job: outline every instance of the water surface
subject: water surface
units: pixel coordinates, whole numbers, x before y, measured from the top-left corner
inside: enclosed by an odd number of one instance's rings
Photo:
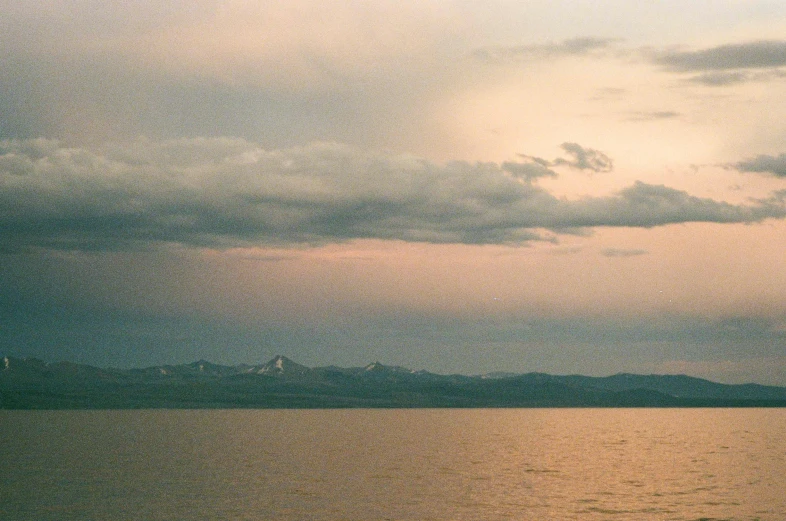
[[[0,519],[29,520],[104,519],[121,520],[461,520],[542,519],[613,520],[785,520],[786,512],[786,409],[523,409],[419,410],[0,411]]]

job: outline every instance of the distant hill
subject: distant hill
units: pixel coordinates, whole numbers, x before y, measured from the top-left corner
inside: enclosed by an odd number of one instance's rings
[[[494,373],[476,376],[442,375],[374,362],[364,367],[344,368],[334,366],[308,368],[281,355],[259,365],[222,366],[204,360],[180,365],[167,365],[127,370],[102,368],[65,362],[47,363],[40,360],[4,357],[0,363],[0,409],[255,408],[412,408],[551,407],[786,407],[786,388],[753,384],[728,385],[682,375],[647,375],[621,374],[605,377],[591,377],[578,375],[558,376],[540,373]]]

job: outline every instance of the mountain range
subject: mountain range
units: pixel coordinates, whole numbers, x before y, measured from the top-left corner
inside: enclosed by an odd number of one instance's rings
[[[621,374],[605,377],[570,375],[563,376],[540,373],[492,373],[474,376],[443,375],[375,362],[363,367],[342,368],[333,366],[310,368],[279,355],[264,364],[227,366],[201,360],[187,364],[158,366],[136,369],[111,369],[67,362],[48,363],[32,358],[3,357],[0,363],[0,409],[265,408],[438,408],[523,407],[786,407],[786,387],[767,386],[755,384],[729,385],[683,375],[651,375]]]

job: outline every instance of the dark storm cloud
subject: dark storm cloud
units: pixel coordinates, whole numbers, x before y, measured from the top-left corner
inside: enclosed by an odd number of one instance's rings
[[[475,50],[474,55],[482,60],[493,63],[573,56],[584,56],[607,50],[617,40],[605,38],[581,37],[582,38],[567,39],[560,42],[553,43],[511,46],[495,46],[485,47]]]
[[[267,150],[241,139],[217,138],[154,142],[146,140],[94,149],[69,148],[50,140],[8,141],[0,144],[0,248],[8,252],[33,247],[90,250],[142,248],[161,243],[177,243],[194,246],[228,247],[258,244],[316,244],[363,238],[370,238],[439,243],[493,244],[519,244],[534,240],[553,240],[553,234],[589,226],[646,227],[694,221],[726,223],[751,222],[786,216],[784,202],[778,198],[747,206],[695,197],[675,189],[638,182],[617,194],[570,201],[556,197],[531,182],[548,168],[540,163],[482,163],[452,162],[441,165],[414,156],[362,151],[345,145],[324,143],[289,149]],[[563,147],[573,157],[562,161],[569,166],[598,170],[611,165],[607,157],[567,142]]]
[[[777,156],[761,155],[737,163],[726,165],[730,167],[742,172],[764,173],[779,177],[786,177],[786,152]]]
[[[656,61],[668,69],[679,72],[719,71],[739,69],[768,69],[786,66],[786,41],[765,40],[752,42],[724,45],[696,51],[667,52],[658,57]]]

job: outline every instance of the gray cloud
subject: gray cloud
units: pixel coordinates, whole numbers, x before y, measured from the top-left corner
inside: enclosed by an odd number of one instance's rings
[[[607,155],[599,151],[593,149],[585,148],[576,143],[566,142],[560,146],[568,155],[572,157],[572,160],[562,159],[555,159],[552,164],[556,166],[563,165],[578,169],[599,172],[611,171],[613,168],[613,162]]]
[[[605,172],[613,170],[613,161],[605,154],[597,150],[583,147],[577,143],[565,142],[560,145],[570,158],[557,158],[551,161],[543,158],[522,154],[518,155],[528,162],[523,164],[503,163],[503,169],[508,169],[506,165],[515,165],[514,171],[510,172],[521,178],[532,179],[546,176],[557,177],[556,173],[548,168],[550,167],[565,166],[576,169],[597,172]]]
[[[720,223],[755,222],[771,217],[786,217],[786,210],[779,199],[760,202],[759,206],[743,206],[692,196],[685,192],[661,185],[653,185],[637,181],[631,186],[612,196],[586,199],[576,203],[569,203],[567,210],[574,225],[587,227],[604,226],[650,227],[683,222],[713,222]]]
[[[691,77],[688,81],[709,86],[726,86],[745,82],[751,80],[750,75],[744,72],[736,71],[732,72],[726,71],[713,71]]]
[[[683,114],[673,111],[653,111],[649,112],[643,111],[630,112],[627,121],[650,121],[672,119],[678,118]]]
[[[646,227],[693,221],[726,223],[753,222],[786,216],[784,201],[776,198],[748,206],[695,197],[675,189],[638,182],[617,194],[571,201],[558,198],[530,182],[537,175],[526,173],[543,165],[452,162],[442,165],[409,155],[369,152],[338,144],[319,144],[269,151],[242,139],[206,138],[155,142],[142,139],[127,145],[109,145],[96,149],[70,148],[46,139],[0,142],[0,248],[8,252],[33,247],[91,250],[148,247],[165,242],[196,246],[227,247],[257,244],[315,244],[365,238],[444,243],[487,244],[520,244],[534,240],[551,240],[562,231],[601,226]],[[574,167],[596,168],[597,157],[572,152]]]
[[[638,256],[650,253],[646,250],[642,249],[630,249],[610,248],[606,248],[601,250],[601,255],[608,257],[627,257]]]
[[[728,165],[727,166],[742,172],[767,173],[779,177],[786,177],[786,152],[777,156],[761,155],[736,163]]]
[[[659,56],[656,61],[668,69],[679,72],[721,71],[739,69],[765,69],[786,66],[786,41],[765,40],[736,44],[729,44],[696,51],[668,52]]]
[[[675,73],[697,73],[686,81],[709,86],[723,86],[750,81],[770,81],[784,76],[782,68],[786,66],[786,40],[764,40],[723,45],[699,50],[682,51],[670,49],[641,48],[637,50],[617,45],[618,39],[583,37],[552,43],[511,46],[490,46],[477,49],[474,54],[477,58],[490,63],[512,63],[575,56],[609,57],[623,59],[644,59]],[[592,100],[603,100],[621,96],[625,91],[621,89],[610,88],[599,90]]]
[[[512,46],[493,46],[485,47],[475,50],[474,55],[482,60],[494,63],[574,56],[584,56],[604,51],[610,48],[617,40],[606,38],[581,37],[553,43]]]
[[[501,165],[502,170],[506,171],[516,178],[521,179],[527,182],[531,182],[539,178],[546,177],[550,177],[554,178],[558,177],[557,173],[548,168],[549,162],[532,156],[520,155],[526,162],[503,162]]]

